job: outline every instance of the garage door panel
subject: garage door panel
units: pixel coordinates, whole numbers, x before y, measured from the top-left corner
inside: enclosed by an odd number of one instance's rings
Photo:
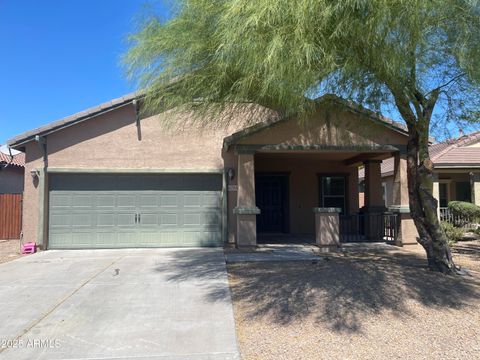
[[[94,198],[96,198],[92,195],[85,195],[81,194],[83,195],[75,195],[73,196],[73,200],[72,207],[79,208],[88,209],[92,209],[94,206]]]
[[[121,210],[130,209],[135,209],[136,207],[136,196],[134,195],[117,195],[117,208]]]
[[[184,203],[184,207],[187,208],[200,208],[202,204],[202,198],[201,194],[187,194],[183,196]]]
[[[130,247],[138,242],[138,233],[135,231],[118,231],[116,235],[116,239],[115,240],[111,245],[111,247]]]
[[[219,243],[220,239],[220,234],[216,231],[208,231],[198,232],[194,231],[188,232],[190,231],[184,231],[183,245],[193,247],[200,246],[214,246]]]
[[[180,205],[180,196],[177,194],[170,194],[164,193],[159,195],[160,197],[160,207],[165,208],[178,208]]]
[[[159,223],[160,227],[177,227],[181,225],[180,221],[179,220],[179,215],[175,213],[164,213],[160,215]]]
[[[154,193],[149,193],[151,194],[140,195],[139,198],[139,203],[138,205],[140,210],[150,210],[158,208],[159,205],[158,200],[158,196]]]
[[[219,195],[217,194],[204,194],[202,197],[202,207],[211,208],[219,208],[221,204],[221,199]]]
[[[117,222],[116,223],[116,218],[115,214],[109,213],[97,213],[96,218],[97,216],[97,227],[100,228],[108,228],[115,227]]]
[[[97,193],[95,197],[96,201],[96,206],[98,209],[102,209],[106,210],[107,209],[111,209],[111,210],[115,209],[116,201],[116,196],[113,194],[99,194]]]
[[[190,213],[185,213],[184,215],[184,219],[183,224],[187,226],[198,226],[202,225],[202,219],[201,221],[202,215],[200,214],[194,213],[188,214]]]
[[[71,225],[71,217],[73,217],[69,214],[59,213],[51,213],[50,218],[50,224],[51,228],[56,229],[54,228],[70,227]]]
[[[157,227],[159,224],[159,215],[155,213],[149,213],[151,214],[145,213],[141,213],[140,224],[140,226],[155,227]]]
[[[202,214],[202,224],[207,226],[214,227],[220,227],[221,225],[221,217],[219,213],[217,212],[208,212],[210,213],[206,213]]]
[[[71,205],[71,197],[73,197],[69,194],[65,194],[51,193],[55,196],[51,196],[50,202],[50,206],[51,208],[70,207]]]
[[[173,174],[157,175],[65,175],[52,175],[50,182],[49,248],[97,248],[142,247],[211,246],[221,246],[221,188],[222,184],[221,176],[214,174],[178,175]]]
[[[135,219],[135,214],[133,213],[118,213],[120,214],[116,214],[117,221],[116,225],[120,228],[124,227],[129,228],[135,227],[136,224]]]
[[[97,224],[94,224],[94,214],[90,213],[76,213],[72,218],[71,223],[72,227],[77,228],[85,227],[90,228],[94,227]]]

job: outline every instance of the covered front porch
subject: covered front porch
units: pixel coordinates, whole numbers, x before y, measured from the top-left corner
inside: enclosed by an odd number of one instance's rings
[[[416,243],[416,231],[409,213],[405,154],[408,134],[401,126],[367,110],[335,97],[322,97],[317,103],[317,111],[307,119],[287,117],[247,128],[224,139],[225,158],[236,167],[231,169],[228,181],[228,241],[238,247],[255,246],[266,239],[279,241],[301,239],[314,239],[317,244],[333,242],[338,245],[343,241],[384,241],[388,239],[399,245]],[[381,161],[391,157],[395,159],[393,206],[386,210],[383,194],[381,175]],[[358,170],[361,165],[365,170],[365,206],[359,210]]]
[[[326,240],[340,243],[357,242],[388,242],[401,246],[408,240],[402,237],[402,219],[406,222],[409,217],[405,200],[406,190],[405,172],[405,160],[399,149],[389,146],[379,147],[375,149],[303,149],[305,150],[267,147],[254,149],[236,145],[238,159],[237,176],[237,205],[233,211],[236,222],[236,243],[237,247],[254,246],[261,244],[299,244],[314,243],[321,245]],[[384,205],[380,167],[382,160],[392,156],[396,158],[396,179],[397,205],[388,209]],[[365,206],[359,209],[358,172],[359,166],[363,166],[366,174],[365,189]]]

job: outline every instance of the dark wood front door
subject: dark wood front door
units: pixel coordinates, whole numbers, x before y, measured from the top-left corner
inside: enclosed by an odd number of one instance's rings
[[[257,216],[257,232],[288,232],[288,178],[286,174],[255,174],[255,180],[256,200],[257,206],[261,211],[260,215]]]

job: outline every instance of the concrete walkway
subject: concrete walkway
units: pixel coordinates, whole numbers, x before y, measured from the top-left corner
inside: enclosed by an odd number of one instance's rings
[[[266,245],[259,245],[255,248],[250,250],[238,249],[225,249],[225,255],[227,263],[246,262],[266,262],[289,261],[315,261],[322,260],[321,254],[317,246],[309,244],[304,244],[300,245],[296,244],[270,244]]]
[[[254,248],[250,249],[225,249],[225,257],[227,263],[249,262],[267,262],[290,261],[321,261],[330,256],[335,255],[349,253],[363,253],[367,252],[384,253],[394,253],[402,250],[401,248],[381,242],[373,243],[343,243],[342,246],[332,251],[323,252],[319,247],[314,244],[310,244],[306,243],[302,244],[261,244]]]
[[[141,249],[137,250],[102,250],[50,251],[28,256],[0,265],[0,359],[235,359],[239,358],[236,341],[234,320],[223,253],[222,249],[190,249],[184,250]]]

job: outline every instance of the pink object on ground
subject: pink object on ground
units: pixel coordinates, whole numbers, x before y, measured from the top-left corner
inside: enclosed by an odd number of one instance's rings
[[[22,254],[31,254],[36,252],[36,244],[33,242],[29,242],[22,245],[22,249],[21,250]]]

